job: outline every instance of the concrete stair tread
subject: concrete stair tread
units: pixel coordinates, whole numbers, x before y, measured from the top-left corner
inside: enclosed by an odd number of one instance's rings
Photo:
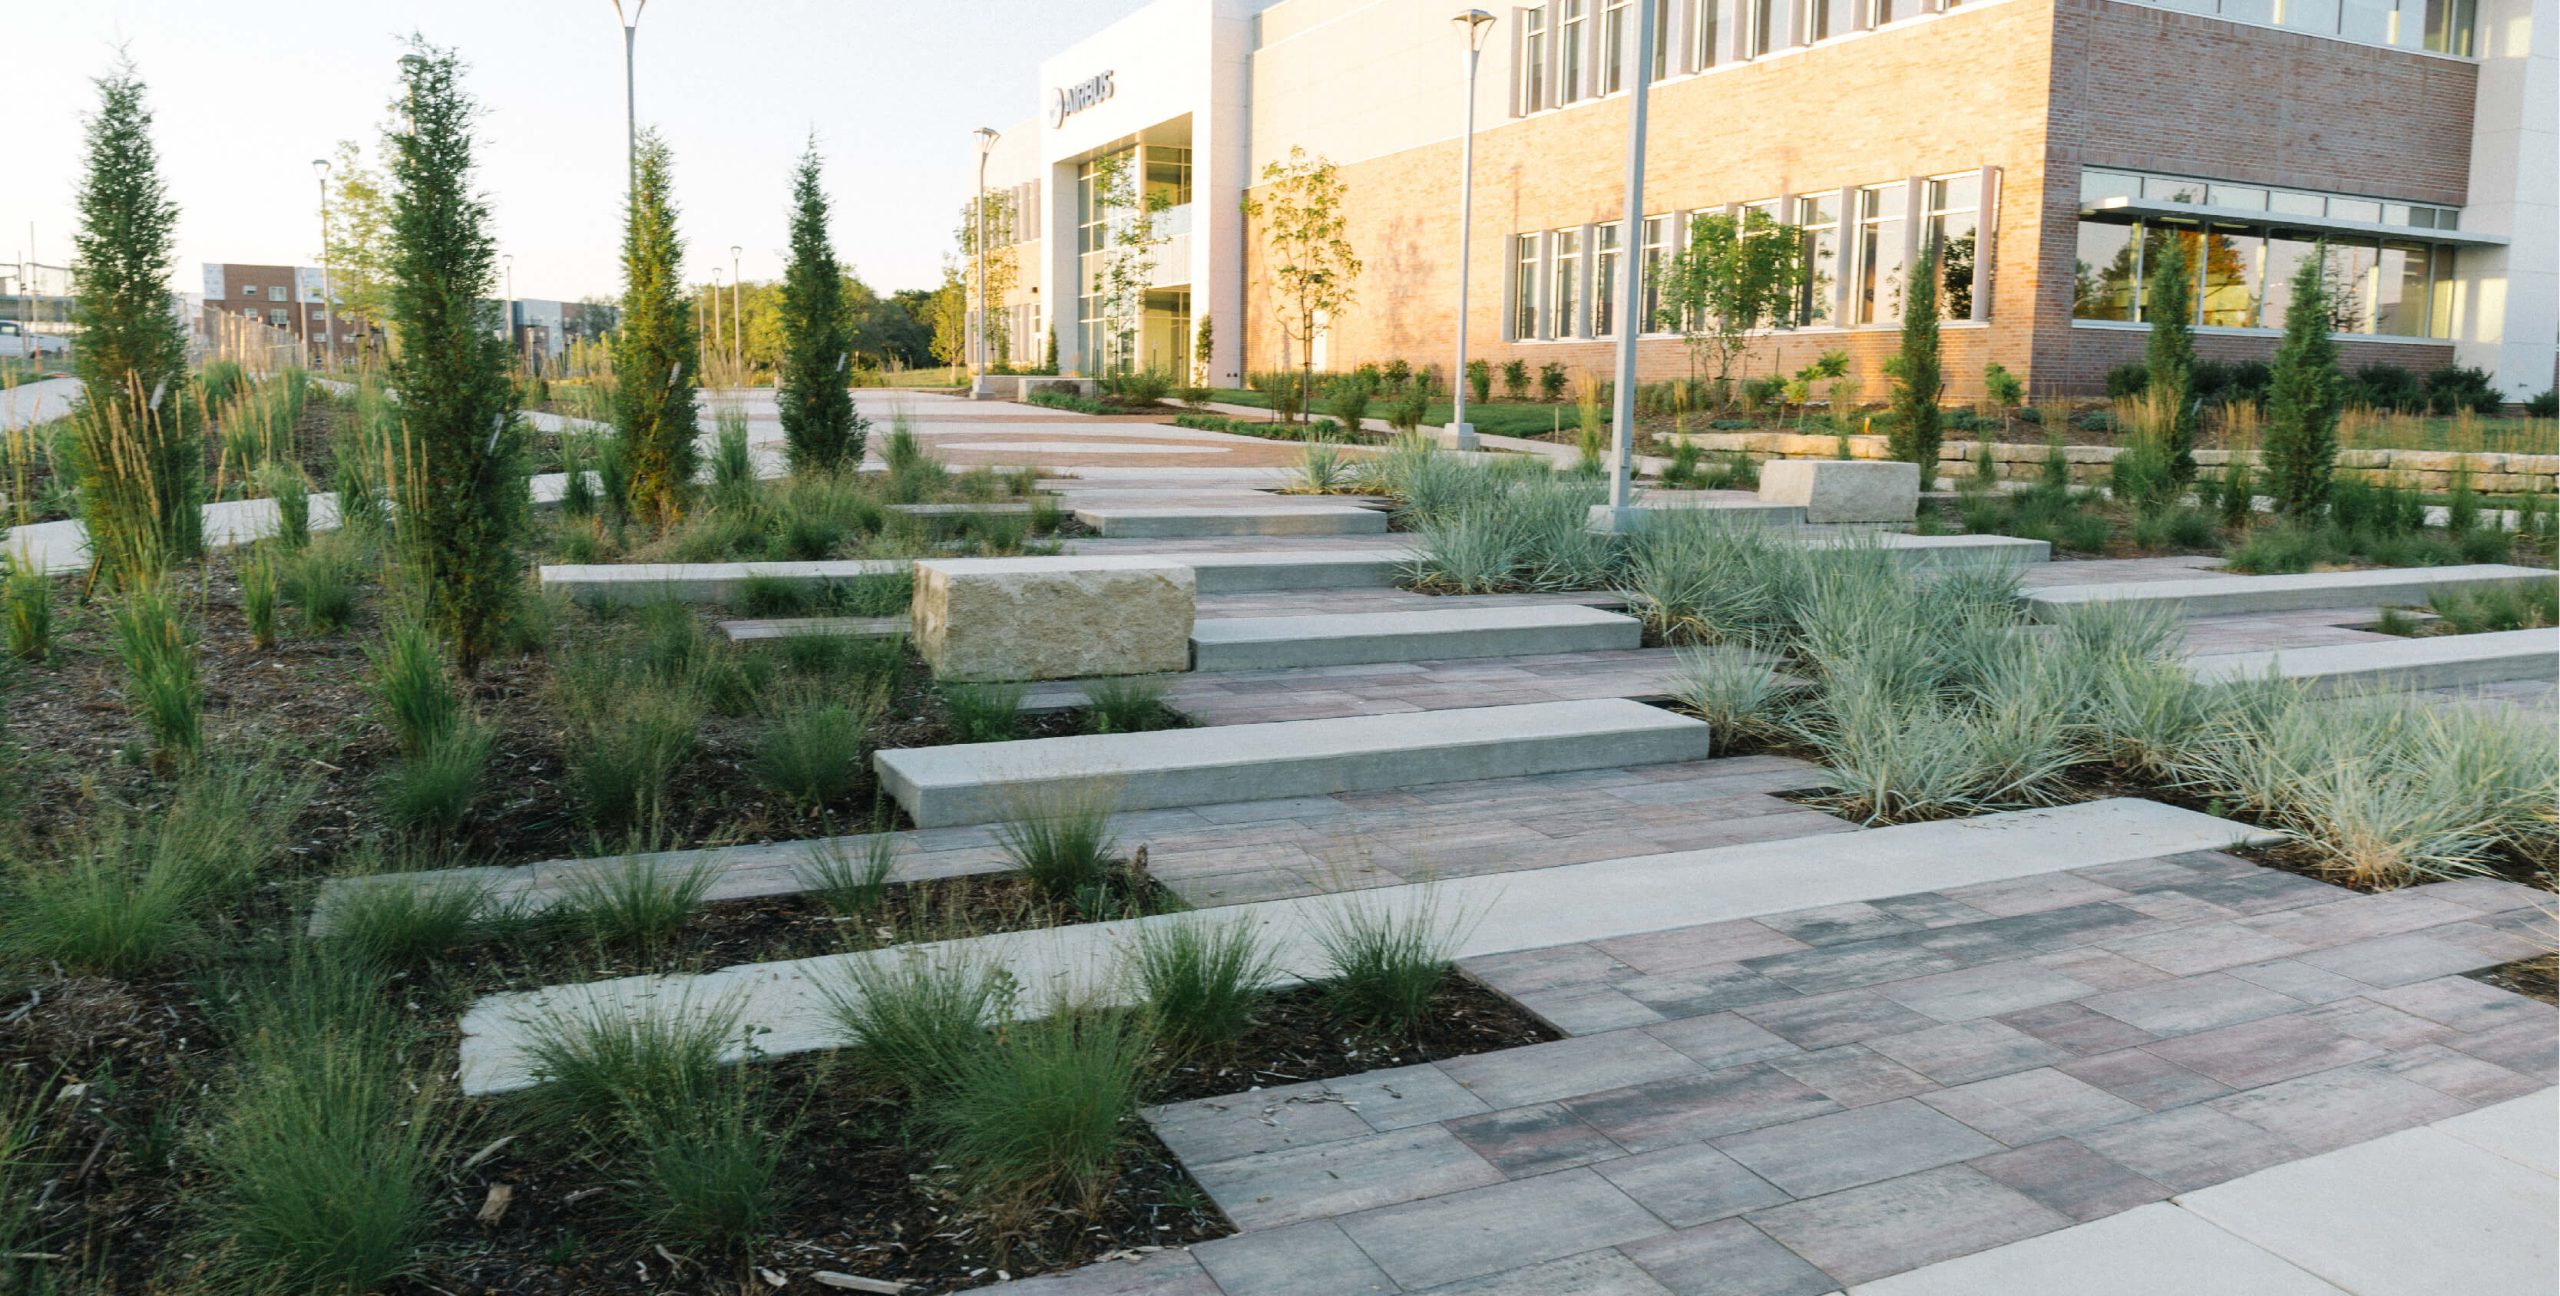
[[[1387,514],[1362,504],[1282,502],[1282,497],[1270,497],[1274,502],[1238,507],[1122,506],[1075,505],[1074,517],[1104,537],[1160,538],[1223,535],[1362,535],[1387,533]]]
[[[1024,797],[1073,791],[1111,792],[1126,810],[1366,790],[1704,758],[1710,753],[1708,727],[1699,720],[1621,698],[1225,726],[1131,734],[1083,735],[993,743],[882,750],[873,757],[880,783],[922,828],[990,822],[1010,817]]]
[[[2272,673],[2281,678],[2338,685],[2368,683],[2413,690],[2524,680],[2548,680],[2560,674],[2560,628],[2547,627],[2487,633],[2396,638],[2372,641],[2197,656],[2188,659],[2189,670],[2201,681],[2226,681],[2262,678]]]
[[[1402,885],[1357,893],[1254,902],[1202,911],[1254,924],[1283,984],[1321,977],[1326,963],[1317,935],[1346,902],[1375,904],[1418,917],[1434,914],[1459,926],[1452,955],[1460,959],[1629,936],[1763,915],[2229,847],[2272,836],[2220,818],[2143,800],[2120,798],[1970,818]],[[758,1033],[755,1047],[771,1056],[840,1046],[822,986],[842,990],[844,971],[856,961],[971,960],[1006,969],[1024,989],[1016,1011],[1036,1015],[1061,990],[1124,997],[1123,953],[1139,928],[1198,920],[1177,914],[1043,929],[732,968],[697,975],[636,977],[489,996],[474,1004],[461,1021],[461,1073],[465,1092],[480,1094],[521,1088],[533,1083],[524,1046],[552,1015],[649,1005],[678,1012],[734,1003]]]
[[[2100,603],[2150,603],[2177,606],[2191,616],[2424,603],[2434,592],[2551,582],[2556,574],[2546,569],[2497,564],[2481,564],[2426,568],[2398,568],[2256,576],[2226,575],[2189,579],[2049,585],[2026,592],[2022,598],[2030,611],[2049,616],[2071,607]]]
[[[1316,551],[1266,551],[1167,555],[1193,568],[1199,594],[1246,593],[1293,589],[1344,588],[1393,586],[1413,560],[1413,551],[1407,546],[1379,546],[1366,548]]]
[[[881,638],[900,636],[911,632],[911,619],[906,615],[882,617],[818,617],[726,620],[718,623],[721,630],[732,643],[764,642],[805,635],[842,635],[854,637]]]
[[[906,573],[913,565],[909,558],[818,561],[548,565],[538,568],[538,582],[544,590],[582,597],[629,601],[669,598],[695,602],[721,601],[737,595],[750,580],[770,580],[819,585]]]
[[[1202,671],[1530,655],[1558,652],[1640,648],[1643,624],[1634,618],[1577,603],[1533,605],[1213,619],[1195,621],[1192,636],[1195,669]]]

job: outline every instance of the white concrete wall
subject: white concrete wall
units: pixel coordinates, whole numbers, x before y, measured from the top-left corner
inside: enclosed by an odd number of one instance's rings
[[[2479,0],[2478,29],[2481,54],[2467,200],[2462,216],[2465,231],[2506,235],[2511,241],[2505,248],[2466,248],[2459,254],[2460,308],[2456,342],[2457,362],[2486,369],[2507,399],[2519,401],[2554,384],[2555,339],[2560,337],[2560,5],[2550,0]]]
[[[1282,0],[1259,16],[1260,41],[1252,56],[1252,167],[1256,173],[1296,145],[1341,165],[1457,138],[1464,127],[1465,41],[1452,17],[1467,5],[1426,3],[1422,0]],[[1476,92],[1478,130],[1487,130],[1506,120],[1513,33],[1509,4],[1477,4],[1498,16],[1485,44]]]

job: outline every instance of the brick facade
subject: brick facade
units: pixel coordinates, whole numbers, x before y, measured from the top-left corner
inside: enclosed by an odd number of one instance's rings
[[[1949,324],[1943,342],[1952,396],[1978,395],[1985,363],[1999,361],[2042,394],[2091,390],[2108,367],[2140,355],[2142,332],[2071,327],[2081,165],[2088,164],[2447,203],[2463,201],[2477,68],[2463,61],[2356,45],[2108,0],[1996,0],[1654,86],[1650,99],[1647,211],[1656,213],[1999,167],[2000,199],[1984,224],[1991,269],[1989,320]],[[1624,97],[1478,125],[1468,329],[1471,357],[1606,374],[1614,367],[1615,340],[1504,341],[1513,235],[1620,219],[1627,109]],[[1329,369],[1394,358],[1448,367],[1454,309],[1458,143],[1454,140],[1343,165],[1351,243],[1364,260],[1355,303],[1331,329],[1323,357]],[[1886,395],[1883,361],[1897,346],[1897,328],[1887,326],[1781,331],[1755,343],[1744,364],[1751,375],[1795,369],[1827,350],[1847,350],[1868,399]],[[1254,228],[1245,246],[1246,366],[1282,368],[1289,350],[1268,309],[1266,252]],[[2342,342],[2349,366],[2376,360],[2424,368],[2451,362],[2451,344]],[[1643,341],[1638,372],[1646,382],[1689,373],[1689,355],[1676,337]],[[2237,359],[2271,355],[2273,336],[2199,334],[2200,354]]]

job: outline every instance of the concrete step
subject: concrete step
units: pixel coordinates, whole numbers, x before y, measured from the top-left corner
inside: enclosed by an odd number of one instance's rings
[[[1194,671],[1254,670],[1632,649],[1641,647],[1642,624],[1634,618],[1572,603],[1526,606],[1468,607],[1396,612],[1196,620],[1191,635]]]
[[[2200,656],[2188,659],[2189,670],[2201,681],[2218,682],[2275,676],[2328,689],[2378,688],[2417,690],[2529,680],[2550,680],[2560,673],[2560,628],[2547,627],[2480,634],[2431,636]]]
[[[1807,513],[1805,506],[1766,503],[1747,493],[1726,491],[1684,491],[1653,489],[1640,492],[1622,516],[1606,504],[1591,506],[1587,521],[1592,531],[1626,533],[1641,531],[1656,520],[1668,514],[1694,515],[1732,526],[1796,527],[1805,524]]]
[[[1886,532],[1876,536],[1876,542],[1906,568],[1926,569],[1972,565],[2031,565],[2049,562],[2051,546],[2047,541],[1995,535],[1926,535]],[[1828,528],[1806,528],[1810,533]]]
[[[922,828],[996,822],[1017,814],[1024,798],[1089,790],[1110,793],[1124,810],[1317,795],[1707,758],[1709,728],[1698,720],[1625,699],[1607,699],[1241,725],[1132,734],[1093,735],[879,751],[873,761],[882,786]]]
[[[759,643],[806,635],[840,635],[862,638],[894,638],[910,633],[911,621],[907,615],[871,618],[827,617],[729,620],[718,623],[721,630],[733,644]]]
[[[2189,616],[2424,604],[2437,592],[2551,583],[2556,575],[2550,570],[2507,565],[2467,565],[2429,568],[2401,568],[2259,576],[2213,576],[2194,579],[2050,586],[2025,593],[2024,606],[2039,619],[2051,619],[2071,607],[2103,602],[2169,606]]]
[[[1572,944],[2230,847],[2278,837],[2205,814],[2137,799],[2111,799],[2046,809],[1409,884],[1357,893],[1264,901],[1199,910],[1214,919],[1249,922],[1274,958],[1277,985],[1321,978],[1327,967],[1319,936],[1349,903],[1383,906],[1385,912],[1455,928],[1452,956],[1461,959]],[[485,997],[461,1021],[460,1069],[466,1093],[518,1090],[534,1083],[526,1047],[548,1019],[600,1011],[702,1011],[734,1004],[767,1057],[841,1046],[825,996],[842,988],[852,963],[918,959],[999,967],[1032,992],[1017,997],[1016,1012],[1038,1014],[1058,986],[1124,998],[1131,990],[1122,959],[1140,928],[1198,921],[1196,916],[1173,915],[1040,929],[726,969],[698,975],[635,977]]]
[[[750,580],[760,578],[820,586],[854,581],[866,577],[900,575],[912,569],[912,559],[791,562],[734,562],[691,564],[646,564],[545,565],[537,571],[541,589],[585,600],[636,604],[667,598],[688,602],[728,602],[740,596]]]
[[[1358,505],[1328,504],[1287,505],[1273,504],[1239,508],[1157,507],[1077,507],[1073,516],[1105,538],[1169,538],[1256,535],[1379,535],[1388,532],[1387,513]]]
[[[1413,558],[1410,548],[1392,547],[1297,552],[1269,551],[1167,555],[1194,569],[1198,594],[1256,593],[1302,589],[1377,588],[1394,586]]]

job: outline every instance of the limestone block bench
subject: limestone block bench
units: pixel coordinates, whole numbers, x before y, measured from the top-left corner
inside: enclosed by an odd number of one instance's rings
[[[1911,523],[1916,517],[1921,484],[1918,465],[1892,460],[1768,460],[1761,465],[1758,495],[1765,504],[1798,506],[1805,510],[1805,521],[1812,524]]]
[[[939,679],[969,682],[1055,679],[1187,671],[1196,597],[1196,577],[1189,566],[1148,556],[1071,556],[917,561],[911,617],[915,647]]]

